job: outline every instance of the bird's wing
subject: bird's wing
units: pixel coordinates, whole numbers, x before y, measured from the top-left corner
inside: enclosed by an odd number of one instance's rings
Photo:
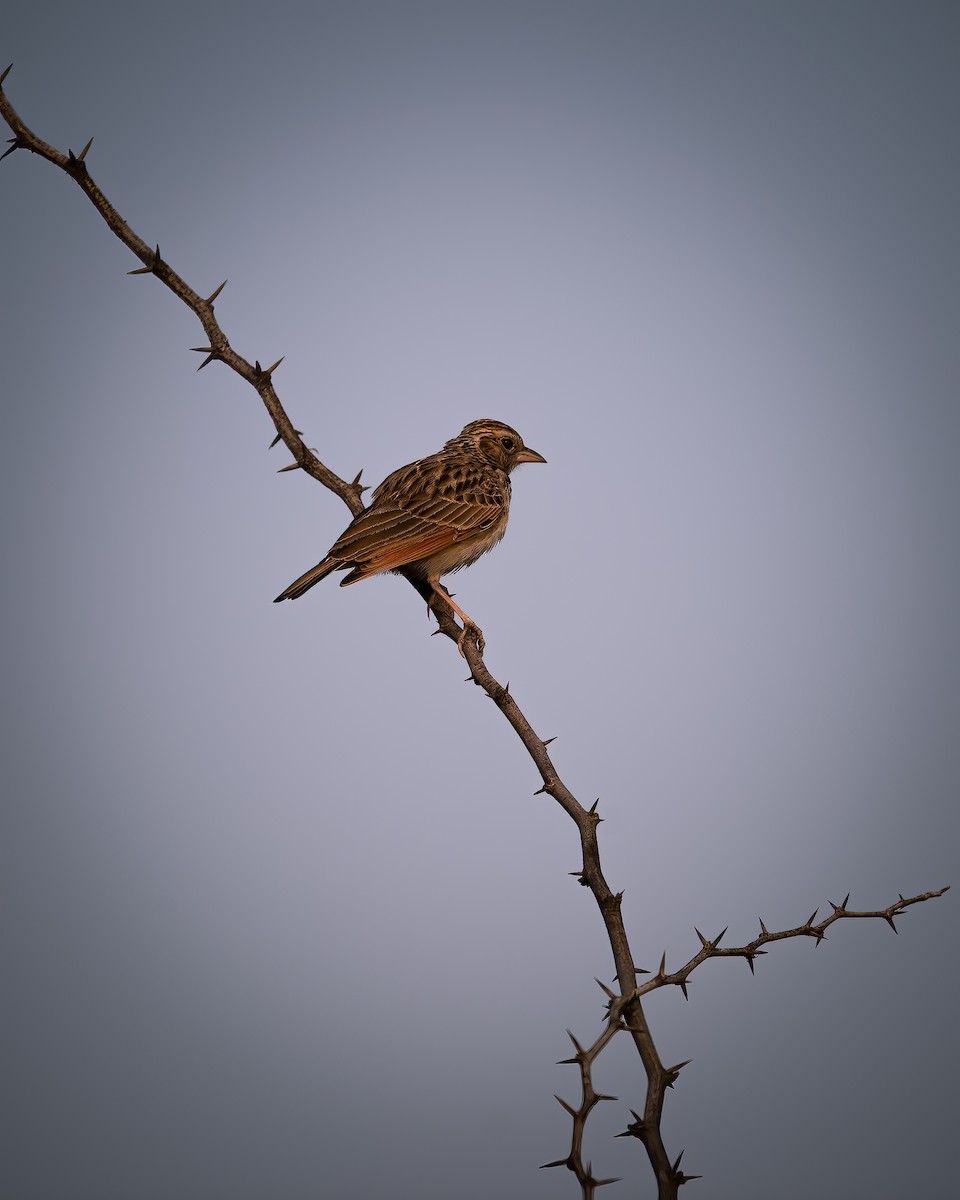
[[[393,473],[376,489],[371,506],[360,514],[330,550],[328,557],[357,565],[362,573],[352,575],[351,581],[416,562],[460,542],[483,536],[503,519],[509,500],[509,481],[505,475],[501,481],[494,472],[461,462],[449,462],[440,455],[410,465]]]

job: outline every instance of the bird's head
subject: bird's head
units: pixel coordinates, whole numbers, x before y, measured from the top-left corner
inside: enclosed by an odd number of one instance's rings
[[[522,439],[515,429],[499,421],[488,419],[481,419],[472,422],[465,426],[457,440],[465,439],[472,443],[487,460],[508,473],[522,463],[545,463],[546,459],[536,451],[525,446]]]

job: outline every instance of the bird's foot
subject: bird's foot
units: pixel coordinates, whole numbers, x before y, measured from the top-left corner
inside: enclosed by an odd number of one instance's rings
[[[482,656],[485,645],[485,640],[481,629],[472,622],[466,621],[457,642],[459,653],[465,658],[464,644],[472,642],[475,645],[478,653]]]

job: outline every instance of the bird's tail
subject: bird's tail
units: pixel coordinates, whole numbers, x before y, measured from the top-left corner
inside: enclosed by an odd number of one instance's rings
[[[298,598],[342,564],[340,560],[327,558],[309,570],[292,583],[285,591],[275,598],[274,602]]]

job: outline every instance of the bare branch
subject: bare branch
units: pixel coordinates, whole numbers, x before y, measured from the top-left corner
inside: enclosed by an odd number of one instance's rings
[[[737,947],[718,947],[725,929],[712,940],[706,939],[698,929],[694,929],[701,942],[701,950],[675,973],[665,973],[665,955],[657,974],[636,989],[636,995],[641,996],[665,986],[678,986],[687,996],[686,983],[691,973],[704,962],[712,958],[744,958],[753,974],[755,959],[768,952],[761,948],[770,943],[796,937],[812,937],[817,945],[826,939],[826,929],[836,922],[845,919],[884,920],[897,933],[894,918],[903,915],[909,907],[941,896],[951,888],[949,884],[940,889],[905,899],[901,894],[898,901],[881,910],[855,911],[847,909],[849,893],[841,904],[829,903],[833,913],[818,923],[814,923],[818,909],[803,924],[787,930],[770,932],[760,918],[761,934],[752,941]]]
[[[26,126],[0,88],[0,112],[15,135],[7,154],[21,148],[39,155],[63,171],[75,181],[119,240],[133,252],[143,265],[128,274],[153,274],[196,314],[208,339],[208,346],[202,350],[207,356],[199,369],[216,360],[224,363],[257,391],[281,438],[293,455],[298,466],[340,497],[355,516],[363,507],[357,488],[338,477],[306,446],[287,415],[273,386],[271,375],[282,359],[265,371],[257,364],[252,365],[233,349],[214,315],[213,302],[223,288],[223,283],[205,300],[161,256],[159,246],[149,247],[121,217],[93,180],[84,160],[93,138],[88,142],[79,156],[65,155],[43,141]]]

